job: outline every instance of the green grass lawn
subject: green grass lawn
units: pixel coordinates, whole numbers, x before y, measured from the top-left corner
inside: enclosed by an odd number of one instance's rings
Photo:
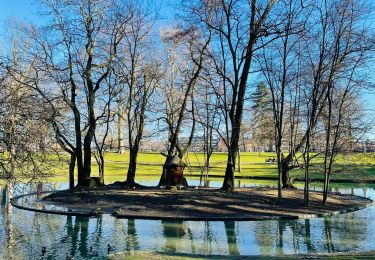
[[[375,153],[359,154],[361,153],[355,153],[348,155],[338,155],[335,164],[336,173],[332,176],[331,180],[340,179],[355,179],[359,180],[368,179],[375,179]],[[266,159],[277,156],[273,153],[241,152],[241,172],[237,172],[235,176],[270,177],[277,177],[277,164],[266,163]],[[137,173],[138,178],[148,176],[160,176],[165,157],[159,153],[146,153],[144,152],[139,154],[138,160]],[[128,154],[107,153],[105,157],[105,176],[109,178],[123,180],[126,175],[128,167]],[[204,157],[203,153],[189,153],[184,159],[187,164],[185,171],[185,175],[199,175],[203,169]],[[227,153],[214,153],[211,158],[211,164],[208,175],[223,176],[225,172]],[[311,168],[311,177],[315,179],[323,179],[321,164],[322,158],[317,157]],[[55,156],[54,160],[61,160],[54,172],[59,176],[63,177],[67,176],[68,166],[63,157],[59,159]],[[303,173],[300,169],[296,169],[291,172],[291,177],[303,178]],[[93,171],[92,176],[97,176],[97,164],[93,158]]]

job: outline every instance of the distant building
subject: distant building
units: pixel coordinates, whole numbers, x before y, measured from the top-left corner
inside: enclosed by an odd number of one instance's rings
[[[204,148],[205,140],[203,137],[199,136],[194,136],[191,142],[191,147],[190,145],[189,151],[194,152],[204,152]],[[212,146],[214,151],[216,152],[220,152],[227,149],[226,148],[225,143],[221,142],[222,141],[215,138],[212,141]],[[183,145],[181,146],[185,146],[188,143],[189,139],[190,138],[184,137],[183,137],[179,139],[179,143]]]
[[[351,150],[358,152],[375,152],[375,141],[367,139],[368,140],[363,141],[359,141],[353,144],[353,149]]]

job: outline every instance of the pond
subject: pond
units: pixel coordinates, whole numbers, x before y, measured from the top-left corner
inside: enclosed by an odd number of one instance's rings
[[[12,207],[7,201],[11,191],[9,187],[4,186],[0,188],[1,201],[0,224],[0,259],[44,259],[65,258],[68,254],[76,259],[101,259],[106,257],[108,244],[115,247],[115,252],[138,251],[215,255],[269,255],[346,252],[358,252],[375,250],[375,206],[355,212],[327,218],[317,218],[304,220],[282,221],[236,221],[232,222],[212,221],[173,221],[117,219],[109,215],[104,215],[99,218],[77,217],[30,212]],[[358,195],[375,199],[375,186],[367,185],[332,185],[333,191]],[[259,182],[252,180],[235,181],[238,186],[273,186],[272,182]],[[67,187],[67,183],[59,182],[45,184],[44,189],[63,189]],[[17,185],[12,189],[14,194],[29,191],[34,188],[23,185]],[[210,186],[216,187],[221,184],[221,180],[211,179]],[[150,185],[155,184],[158,180],[144,181],[140,182]],[[200,182],[195,179],[189,179],[189,184],[196,185]],[[47,251],[42,255],[42,247]],[[319,190],[319,185],[312,188]]]

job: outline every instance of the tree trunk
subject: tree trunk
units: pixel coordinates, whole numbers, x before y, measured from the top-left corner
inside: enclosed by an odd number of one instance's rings
[[[168,185],[167,184],[166,164],[167,158],[165,162],[166,163],[164,163],[161,177],[159,181],[159,184],[157,186],[159,187]]]
[[[329,186],[328,177],[324,177],[326,178],[324,181],[323,197],[323,205],[325,206],[327,201],[328,195],[328,190]]]
[[[76,155],[73,151],[73,154],[72,152],[70,156],[69,171],[69,188],[72,189],[74,188],[74,172],[76,159]]]
[[[239,148],[240,133],[242,122],[243,109],[248,77],[252,60],[253,53],[253,49],[256,39],[256,35],[253,31],[250,35],[250,41],[247,47],[246,54],[238,88],[238,96],[236,101],[232,105],[230,113],[231,122],[232,124],[230,144],[230,148],[228,152],[228,158],[224,181],[222,187],[225,191],[229,192],[233,191],[234,185],[234,174],[235,168],[236,158]],[[252,31],[255,28],[251,28]]]
[[[75,150],[77,167],[78,179],[78,186],[85,186],[86,183],[84,171],[84,166],[82,150],[82,137],[81,126],[80,113],[75,105],[72,109],[73,110],[75,125],[75,138],[76,148]],[[73,97],[75,97],[75,93],[73,91]],[[74,103],[75,101],[73,98],[72,102]]]
[[[91,151],[91,147],[93,136],[93,132],[90,133],[90,130],[89,131],[84,140],[84,167],[82,175],[83,185],[81,186],[88,186],[91,173],[91,155],[92,155]],[[91,130],[91,131],[95,131],[93,130]]]
[[[205,164],[205,170],[204,185],[206,187],[208,187],[208,178],[210,163],[210,158],[212,154],[212,153],[211,149],[210,151],[207,155],[206,161]]]
[[[127,187],[132,188],[135,186],[135,178],[137,161],[138,151],[138,147],[132,147],[134,148],[130,150],[130,157],[128,170],[127,177],[126,181]]]
[[[167,157],[166,158],[166,159],[163,166],[163,169],[161,177],[159,181],[158,187],[163,186],[168,186],[172,184],[169,181],[169,176],[167,176],[167,168],[166,166],[168,161],[173,155],[166,154],[168,155],[162,154]],[[188,185],[186,181],[186,179],[183,185],[187,187]],[[180,157],[179,155],[179,157],[181,161],[183,157]]]
[[[237,153],[232,150],[230,150],[229,152],[228,150],[228,154],[227,165],[224,180],[222,188],[224,191],[229,192],[233,191],[234,187],[234,180],[235,164],[235,160]]]
[[[292,185],[290,185],[289,177],[289,173],[290,169],[288,165],[289,163],[286,159],[282,159],[282,166],[281,171],[282,177],[281,175],[282,183],[282,188],[288,188]]]
[[[304,194],[304,205],[307,206],[309,205],[309,190],[310,174],[309,170],[310,162],[310,135],[309,133],[306,143],[306,154],[304,155],[305,169],[304,168],[305,173],[305,177]]]
[[[158,187],[162,186],[166,186],[168,185],[167,176],[167,169],[166,164],[169,158],[173,156],[172,154],[167,154],[166,157],[165,161],[163,165],[163,168],[161,177],[159,181]],[[180,159],[182,159],[181,157]]]
[[[99,154],[100,160],[100,164],[98,165],[99,167],[99,176],[103,181],[104,183],[104,177],[105,163],[104,158],[102,153]]]
[[[76,153],[77,166],[78,178],[78,186],[85,186],[85,181],[86,183],[84,171],[83,158],[82,150],[80,149],[78,150],[77,148]]]
[[[117,124],[118,130],[118,153],[120,154],[124,154],[125,152],[125,130],[124,132],[125,126],[125,113],[120,110],[122,109],[119,109],[118,116],[118,126]]]
[[[91,93],[88,94],[88,102],[89,126],[88,130],[84,139],[84,167],[82,179],[83,181],[83,185],[81,186],[88,186],[91,173],[91,155],[92,157],[91,147],[92,141],[95,133],[96,127],[96,122],[94,109],[95,99],[95,95],[92,91]],[[89,92],[90,92],[90,88],[89,87]]]
[[[280,203],[282,199],[282,193],[281,189],[282,189],[281,183],[283,182],[282,179],[283,173],[282,175],[283,170],[282,163],[282,159],[280,151],[277,148],[277,159],[278,169],[277,167],[278,173],[278,199]]]
[[[239,149],[237,155],[238,153],[238,156],[237,171],[238,172],[240,173],[241,171],[241,153]]]

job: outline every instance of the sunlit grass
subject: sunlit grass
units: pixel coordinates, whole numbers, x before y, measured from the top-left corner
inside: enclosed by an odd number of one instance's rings
[[[375,153],[353,153],[346,155],[341,154],[337,156],[334,168],[335,172],[331,179],[375,179]],[[277,156],[273,153],[241,152],[241,172],[236,172],[236,176],[267,177],[277,177],[277,163],[267,163],[266,159]],[[149,176],[153,178],[156,176],[160,176],[165,158],[161,153],[146,153],[139,153],[137,169],[137,179],[141,176]],[[129,154],[106,153],[105,158],[105,177],[113,179],[124,180],[128,169],[129,159]],[[185,172],[186,176],[193,175],[199,175],[204,169],[204,153],[189,153],[184,159],[188,166],[186,167]],[[224,176],[226,165],[227,153],[214,153],[211,158],[210,163],[209,175],[214,176]],[[54,171],[56,175],[61,177],[66,178],[68,173],[68,157],[60,156],[52,159],[60,162]],[[322,157],[318,157],[314,159],[311,169],[311,177],[315,179],[323,179],[321,163],[322,164]],[[291,177],[303,178],[303,173],[301,169],[294,169],[291,173]],[[95,160],[93,158],[92,163],[92,176],[98,176],[98,168]]]

